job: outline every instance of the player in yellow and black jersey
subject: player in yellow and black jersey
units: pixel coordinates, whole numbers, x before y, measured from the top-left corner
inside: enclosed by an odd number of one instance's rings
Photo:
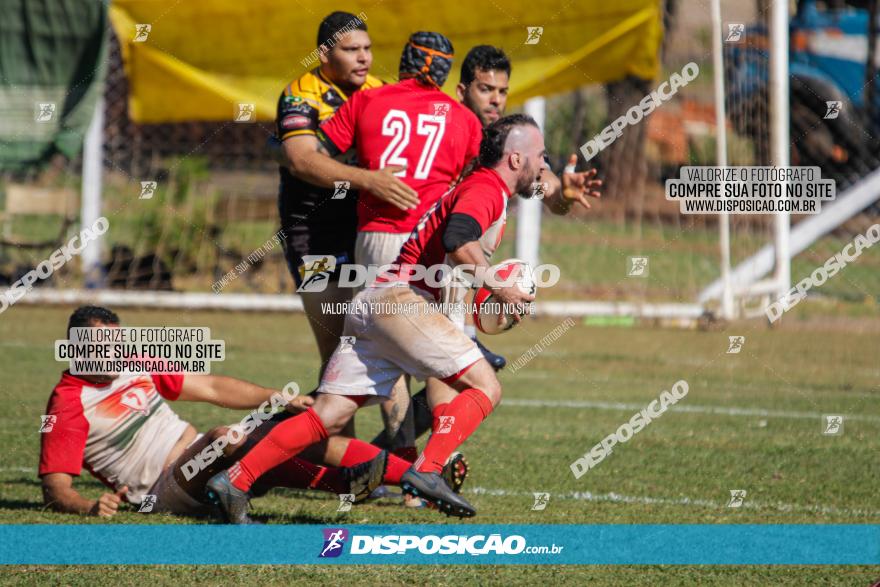
[[[291,273],[301,294],[309,321],[317,341],[323,364],[327,361],[338,343],[343,327],[344,313],[322,313],[321,303],[345,302],[352,298],[354,290],[337,286],[338,270],[314,271],[353,262],[357,220],[357,193],[351,190],[342,182],[335,188],[317,187],[295,176],[288,167],[282,165],[279,199],[279,208],[285,255]],[[319,66],[293,81],[285,88],[278,101],[276,123],[277,138],[280,142],[314,140],[319,124],[331,116],[354,92],[380,86],[384,83],[368,73],[372,62],[371,43],[365,23],[355,15],[344,12],[333,12],[320,23],[318,33],[318,50]],[[356,164],[354,151],[338,156],[345,163]],[[328,282],[315,288],[303,287],[304,279],[313,282],[317,280]]]

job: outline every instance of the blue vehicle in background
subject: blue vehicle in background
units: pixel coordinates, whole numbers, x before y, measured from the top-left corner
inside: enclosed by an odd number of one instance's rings
[[[880,95],[877,72],[877,0],[854,2],[822,2],[815,0],[800,0],[790,26],[791,161],[793,165],[820,165],[824,175],[836,178],[840,189],[880,166],[880,115]],[[725,44],[725,52],[728,112],[736,132],[753,139],[757,163],[769,161],[768,64],[769,37],[765,25],[747,26],[742,42]]]

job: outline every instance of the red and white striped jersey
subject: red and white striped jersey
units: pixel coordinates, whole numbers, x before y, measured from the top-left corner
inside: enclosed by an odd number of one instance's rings
[[[189,425],[177,415],[163,399],[174,400],[179,396],[183,380],[182,374],[124,374],[105,386],[96,386],[65,371],[49,398],[46,415],[54,417],[51,431],[42,432],[39,475],[59,472],[78,476],[83,466],[105,484],[114,489],[127,485],[129,489],[126,496],[131,503],[138,503],[161,474],[166,457]]]

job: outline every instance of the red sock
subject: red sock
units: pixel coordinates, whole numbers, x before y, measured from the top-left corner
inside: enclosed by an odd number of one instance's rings
[[[444,415],[446,410],[451,403],[447,402],[436,405],[432,411],[433,418],[433,422],[432,431],[437,429],[438,424],[440,416]]]
[[[343,467],[350,467],[367,461],[372,459],[379,453],[381,449],[369,443],[354,438],[349,440],[346,450],[341,459],[339,465]]]
[[[314,489],[338,494],[349,493],[349,484],[343,479],[339,469],[335,467],[324,467],[299,458],[293,458],[268,471],[255,482],[252,487],[252,492],[256,494],[263,493],[274,487],[285,487],[299,489]]]
[[[306,412],[279,423],[237,463],[228,470],[233,486],[243,491],[248,491],[255,480],[265,473],[291,458],[309,446],[327,437],[327,433],[320,419],[313,409],[309,408]]]
[[[440,473],[450,454],[472,434],[493,409],[492,403],[484,393],[477,389],[467,389],[459,394],[453,401],[449,403],[433,432],[424,451],[416,462],[416,469],[420,472],[429,472]]]
[[[380,449],[373,445],[357,439],[351,439],[340,463],[341,466],[349,467],[370,460],[380,453]],[[383,480],[386,484],[398,485],[401,477],[412,465],[412,461],[405,460],[389,452],[386,470]]]

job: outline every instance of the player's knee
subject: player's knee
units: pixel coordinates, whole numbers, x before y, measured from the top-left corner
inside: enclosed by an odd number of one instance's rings
[[[501,400],[502,392],[501,385],[494,371],[487,361],[483,360],[478,361],[475,365],[465,373],[463,377],[453,384],[457,391],[461,392],[465,389],[470,388],[477,389],[484,393],[492,403],[493,407],[498,406]]]
[[[490,391],[491,395],[487,394],[487,395],[492,402],[494,407],[498,407],[502,400],[502,388],[500,383],[496,378],[494,381]]]
[[[332,436],[340,434],[344,430],[347,422],[344,418],[335,417],[323,422],[326,431],[328,436]]]
[[[483,392],[492,403],[493,407],[497,407],[500,403],[502,398],[502,386],[497,378],[492,372],[491,377],[486,377],[477,385],[477,389]]]
[[[328,436],[338,435],[342,433],[351,419],[352,414],[350,414],[346,411],[342,410],[331,410],[324,413],[319,413],[319,417]]]

